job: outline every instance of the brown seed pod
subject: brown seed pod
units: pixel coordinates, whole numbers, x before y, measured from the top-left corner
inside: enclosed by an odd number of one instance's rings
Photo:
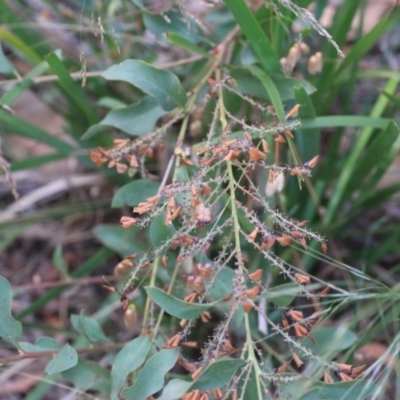
[[[290,361],[285,361],[287,362],[284,362],[281,366],[277,368],[276,373],[278,373],[278,374],[286,372],[288,370],[290,363]]]
[[[196,298],[197,298],[198,295],[199,294],[195,292],[190,294],[186,296],[185,295],[184,301],[186,302],[193,303]]]
[[[292,351],[292,353],[293,359],[297,367],[300,368],[304,363],[301,359],[296,353]]]
[[[309,283],[310,281],[310,277],[299,273],[295,273],[294,275],[299,284]]]
[[[288,137],[292,139],[294,139],[294,135],[293,134],[291,131],[287,130],[286,132],[285,130],[285,135]]]
[[[314,168],[317,164],[319,159],[319,155],[314,156],[311,160],[310,160],[304,164],[304,166],[310,168]]]
[[[132,265],[126,265],[121,262],[117,264],[114,269],[114,275],[118,277],[119,277],[123,276],[126,272],[134,266],[133,262]]]
[[[303,313],[301,311],[295,310],[292,309],[292,310],[287,311],[286,314],[288,316],[295,322],[301,321],[303,318]]]
[[[183,359],[179,359],[178,362],[183,368],[192,373],[197,369],[196,365],[194,363],[185,361]]]
[[[123,216],[122,218],[121,216],[120,222],[123,228],[127,229],[133,226],[137,223],[137,219],[125,216]]]
[[[261,280],[263,274],[263,270],[261,269],[257,269],[257,270],[253,272],[248,275],[249,279],[255,282],[257,282]]]
[[[327,244],[324,242],[322,242],[321,245],[322,250],[324,254],[327,254]]]
[[[246,297],[252,299],[256,298],[260,291],[260,286],[256,285],[251,288],[245,291],[244,293]]]
[[[248,302],[244,302],[243,304],[242,302],[242,307],[245,313],[249,313],[253,308],[253,304],[252,304]]]
[[[137,314],[136,307],[134,304],[130,304],[126,310],[125,309],[124,317],[124,321],[125,325],[128,329],[132,329],[136,324],[137,320]]]
[[[166,268],[168,263],[168,259],[167,255],[163,255],[161,259],[161,263],[162,267]]]
[[[343,382],[349,382],[353,380],[353,378],[350,378],[352,377],[342,372],[338,372],[338,375]]]
[[[255,240],[258,233],[259,229],[257,226],[248,236],[247,234],[247,240],[250,242],[254,242],[254,240]]]
[[[167,347],[172,348],[178,347],[181,339],[181,333],[177,333],[177,334],[170,338],[167,342]]]
[[[266,139],[262,139],[261,141],[263,152],[266,153],[270,152],[270,150],[268,144],[265,140]]]
[[[282,236],[276,238],[276,239],[281,246],[287,246],[292,242],[292,238],[290,236],[284,235]]]
[[[352,365],[349,364],[337,363],[336,366],[339,370],[349,375],[352,373]]]
[[[327,383],[334,383],[334,381],[332,377],[331,377],[329,373],[325,372],[324,375],[324,382]]]
[[[195,212],[195,220],[196,218],[198,224],[201,225],[208,224],[210,223],[212,218],[211,215],[211,208],[207,207],[203,205],[205,204],[201,203],[196,207]]]
[[[187,166],[192,166],[195,164],[192,161],[182,156],[180,159],[181,163]]]
[[[307,66],[308,73],[311,75],[314,75],[321,72],[323,67],[323,56],[321,52],[317,52],[309,58]]]
[[[147,201],[147,203],[154,204],[156,204],[161,197],[161,195],[156,195],[151,197],[150,197],[146,199]]]
[[[255,147],[252,147],[249,149],[250,161],[253,161],[264,160],[266,156],[266,154]]]
[[[356,367],[353,367],[352,369],[351,378],[355,379],[359,377],[364,371],[366,367],[366,364]]]
[[[185,341],[187,342],[182,342],[181,345],[189,348],[198,348],[198,343],[195,341]]]
[[[191,376],[192,379],[194,380],[199,376],[201,375],[202,371],[203,368],[201,367],[197,369],[196,370]]]

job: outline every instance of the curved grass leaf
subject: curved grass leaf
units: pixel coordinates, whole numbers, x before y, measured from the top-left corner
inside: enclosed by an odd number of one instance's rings
[[[205,50],[201,48],[185,37],[182,36],[176,33],[171,32],[167,32],[166,34],[167,38],[170,42],[179,46],[189,51],[203,56],[207,58],[211,57],[209,53]]]
[[[220,301],[202,304],[191,303],[185,302],[170,295],[164,291],[160,289],[153,287],[145,287],[146,292],[150,295],[151,299],[162,309],[171,315],[181,319],[192,319],[196,318],[206,311],[218,304]]]
[[[115,400],[118,398],[119,393],[123,386],[128,375],[137,369],[144,363],[151,348],[151,339],[147,336],[141,336],[136,338],[128,343],[120,350],[115,359],[112,366],[111,373],[112,385],[110,399]]]
[[[177,77],[173,73],[156,68],[151,65],[139,60],[127,60],[117,65],[113,65],[103,73],[103,77],[109,80],[125,81],[140,89],[156,99],[164,110],[170,111],[177,107],[184,107],[186,102],[186,94]]]
[[[44,372],[47,375],[51,375],[62,372],[74,367],[78,361],[78,356],[74,348],[67,343],[55,356],[47,365]]]
[[[14,319],[11,313],[12,297],[12,288],[8,280],[1,276],[0,277],[0,336],[2,339],[15,345],[17,345],[17,342],[22,333],[22,325],[18,320]]]
[[[366,381],[356,380],[358,381],[333,383],[332,384],[318,383],[316,388],[302,396],[300,400],[345,400],[349,399],[356,400],[364,400],[368,398],[376,392],[377,386],[371,381]]]
[[[226,4],[232,13],[236,21],[249,41],[250,45],[260,61],[263,68],[266,72],[273,73],[281,73],[282,69],[278,57],[269,40],[255,17],[248,7],[244,0],[226,0]]]
[[[173,349],[164,349],[154,354],[146,363],[143,368],[139,373],[133,385],[130,387],[124,390],[122,394],[129,400],[146,400],[151,395],[159,391],[163,387],[165,374],[174,366],[179,356],[179,348],[175,348]]]

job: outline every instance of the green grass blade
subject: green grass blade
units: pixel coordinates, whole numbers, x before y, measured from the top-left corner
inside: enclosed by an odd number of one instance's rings
[[[386,118],[377,118],[370,116],[356,116],[341,115],[337,116],[329,116],[319,117],[311,119],[305,119],[301,120],[301,129],[320,128],[345,127],[360,127],[376,129],[384,129],[391,120],[392,119]]]
[[[236,21],[249,41],[252,48],[258,58],[259,59],[264,70],[269,73],[282,73],[282,69],[280,64],[279,59],[268,38],[244,0],[225,0],[226,4],[232,13]]]
[[[167,38],[170,42],[179,46],[190,52],[192,52],[203,56],[207,58],[210,58],[211,56],[207,51],[201,48],[186,38],[176,33],[171,32],[166,34]]]
[[[98,119],[94,110],[96,110],[92,107],[88,98],[83,90],[76,81],[73,80],[65,66],[55,53],[50,53],[46,58],[46,60],[53,71],[59,78],[58,84],[69,100],[73,108],[79,115],[84,114],[88,124],[89,125],[96,123]]]
[[[327,208],[324,218],[325,224],[329,224],[335,216],[343,198],[343,196],[357,166],[359,158],[370,140],[373,131],[373,127],[369,126],[363,130],[355,144],[349,157],[344,165],[335,190]],[[385,109],[389,100],[382,94],[378,99],[371,113],[371,117],[379,117]],[[398,84],[398,79],[390,79],[386,86],[385,91],[391,94],[395,91]],[[398,129],[394,122],[390,122],[386,129],[391,130]]]
[[[62,153],[67,153],[75,149],[74,147],[67,143],[57,138],[52,136],[46,132],[39,128],[34,125],[24,121],[0,109],[0,128],[2,125],[2,130],[8,130],[9,133],[16,134],[33,139],[46,144],[52,147]]]

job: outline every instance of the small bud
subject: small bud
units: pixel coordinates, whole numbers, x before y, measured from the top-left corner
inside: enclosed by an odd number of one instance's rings
[[[162,267],[166,268],[168,263],[168,257],[165,255],[163,255],[161,261],[161,263]]]
[[[331,377],[329,373],[325,372],[324,375],[324,382],[329,384],[334,383],[334,381],[332,377]]]
[[[324,242],[322,242],[321,245],[322,250],[324,254],[327,254],[327,244]]]
[[[244,292],[245,296],[251,299],[254,299],[259,294],[260,290],[260,286],[256,285],[251,288],[247,290]]]
[[[261,141],[263,152],[266,153],[270,152],[270,150],[268,144],[265,139],[262,139]]]
[[[184,328],[187,322],[187,319],[182,319],[179,324],[180,324],[181,328]]]
[[[211,215],[211,208],[207,207],[203,205],[205,204],[201,203],[196,207],[195,212],[195,218],[197,221],[199,225],[209,224],[210,223],[212,218]]]
[[[177,333],[177,334],[170,338],[167,342],[167,346],[171,348],[174,348],[179,346],[179,344],[181,337],[181,333]]]
[[[324,297],[330,290],[330,287],[329,286],[327,287],[320,292],[319,295],[320,297]]]
[[[119,263],[118,263],[114,269],[114,275],[118,277],[120,277],[126,273],[126,271],[127,271],[133,267],[133,263],[130,267],[130,265],[126,265],[121,262]]]
[[[318,161],[319,157],[319,155],[318,155],[314,157],[309,161],[304,164],[304,166],[310,168],[314,168],[316,165]]]
[[[161,195],[157,195],[150,197],[146,199],[147,203],[154,204],[156,204],[161,197]]]
[[[287,329],[289,326],[289,324],[286,318],[284,316],[282,319],[282,325],[284,329]]]
[[[302,54],[308,54],[310,50],[309,46],[306,43],[302,42],[298,42],[298,45],[300,50]]]
[[[286,372],[288,370],[290,363],[291,362],[287,361],[285,362],[279,367],[278,367],[276,371],[278,374]]]
[[[349,364],[337,363],[336,366],[338,368],[343,372],[347,374],[351,374],[352,372],[352,365]]]
[[[213,271],[212,265],[209,263],[204,264],[198,263],[195,267],[195,272],[197,275],[202,277],[206,279],[210,279]]]
[[[249,279],[255,282],[257,282],[261,280],[263,274],[263,270],[261,269],[257,269],[257,270],[253,272],[248,275]]]
[[[88,153],[89,157],[93,163],[100,167],[101,166],[107,161],[107,158],[103,157],[98,151],[94,150],[89,150]]]
[[[182,207],[180,205],[171,215],[171,220],[172,220],[176,219],[179,215],[181,211]]]
[[[292,238],[289,236],[284,235],[284,236],[277,237],[276,239],[281,246],[287,246],[292,242]]]
[[[242,303],[242,307],[245,313],[249,313],[253,308],[253,304],[252,304],[248,302],[244,302],[246,303]]]
[[[274,139],[275,142],[284,144],[285,142],[286,144],[286,140],[282,135],[278,134]]]
[[[295,352],[292,352],[293,359],[297,367],[300,368],[304,363],[300,358]]]
[[[190,294],[186,296],[185,295],[184,301],[186,302],[193,303],[196,298],[197,298],[198,294],[199,293],[192,293]]]
[[[252,147],[249,149],[250,161],[253,161],[264,160],[266,156],[266,154],[261,151],[257,148],[256,147]]]
[[[212,189],[211,188],[211,187],[207,185],[203,185],[200,189],[200,194],[203,196],[209,195],[210,194]]]
[[[121,216],[120,222],[123,228],[127,229],[131,227],[137,223],[137,220],[134,218],[129,217],[125,216],[123,216],[122,218]]]
[[[258,233],[259,229],[257,226],[248,236],[247,234],[247,240],[250,242],[254,242],[254,240],[255,240]]]
[[[116,168],[117,172],[121,174],[127,171],[128,167],[127,165],[119,163],[116,163]]]
[[[340,378],[343,382],[348,382],[353,381],[353,378],[352,378],[348,375],[342,372],[338,372],[338,374]]]
[[[366,364],[356,367],[353,367],[352,369],[351,378],[355,379],[359,377],[362,374],[366,367]]]
[[[128,329],[132,329],[135,325],[137,321],[137,316],[136,307],[134,304],[130,304],[126,310],[124,314],[124,321],[125,325]]]
[[[209,322],[211,320],[211,316],[210,312],[206,311],[202,313],[200,317],[202,322],[205,323]]]
[[[171,196],[168,201],[167,207],[171,212],[171,213],[175,211],[176,207],[176,204],[174,196]]]
[[[314,75],[321,72],[322,71],[323,63],[323,56],[321,52],[318,52],[309,58],[307,69],[308,67],[308,72],[310,75]]]
[[[198,348],[198,343],[195,341],[185,341],[187,342],[182,342],[181,345],[189,348]]]
[[[135,155],[130,155],[129,164],[131,168],[138,168],[139,166],[138,160],[137,159]]]
[[[292,139],[294,139],[294,135],[293,134],[291,131],[287,130],[286,132],[285,130],[285,135],[288,137]]]
[[[202,371],[202,367],[201,367],[197,369],[191,376],[192,379],[194,380],[201,375]]]
[[[290,317],[293,321],[297,322],[302,320],[303,318],[303,313],[301,311],[295,310],[290,310],[286,312],[286,315]]]
[[[309,283],[310,281],[310,277],[302,274],[296,273],[294,275],[296,279],[300,284]]]
[[[194,165],[192,161],[184,157],[181,157],[180,159],[182,164],[186,165],[187,166],[192,166]]]

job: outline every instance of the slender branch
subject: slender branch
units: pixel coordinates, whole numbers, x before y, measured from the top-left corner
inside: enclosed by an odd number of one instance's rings
[[[26,352],[11,356],[0,358],[0,365],[8,363],[14,362],[25,359],[33,359],[45,357],[51,357],[57,354],[60,350],[51,350],[49,351]],[[93,353],[106,352],[118,349],[123,347],[127,342],[120,343],[115,343],[88,347],[77,349],[75,349],[78,354],[89,354]]]
[[[64,280],[47,282],[33,283],[22,285],[13,286],[13,292],[19,292],[35,290],[39,290],[49,288],[64,286],[81,285],[86,285],[100,283],[106,283],[106,281],[115,281],[121,279],[113,275],[108,276],[98,276],[69,279]]]
[[[201,55],[194,55],[196,56],[189,57],[185,59],[164,63],[154,64],[158,68],[171,68],[191,63],[200,60],[204,57]],[[47,75],[43,76],[30,78],[35,84],[55,81],[59,80],[59,75]],[[89,71],[84,74],[85,78],[100,77],[105,71]],[[24,79],[23,77],[19,79],[0,80],[0,85],[15,84],[20,82]],[[77,80],[82,78],[82,72],[70,72],[70,77]]]

